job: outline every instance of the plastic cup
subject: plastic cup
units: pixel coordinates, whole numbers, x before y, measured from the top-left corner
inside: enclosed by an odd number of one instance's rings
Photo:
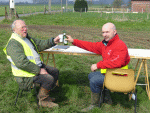
[[[60,42],[63,42],[63,34],[59,34]]]

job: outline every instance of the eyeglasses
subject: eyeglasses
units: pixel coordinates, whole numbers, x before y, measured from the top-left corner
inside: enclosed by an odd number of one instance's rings
[[[20,29],[25,30],[23,29],[28,29],[28,27],[26,26],[24,26]]]

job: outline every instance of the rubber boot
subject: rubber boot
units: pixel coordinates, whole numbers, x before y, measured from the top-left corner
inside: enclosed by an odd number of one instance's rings
[[[47,107],[51,108],[54,107],[58,107],[58,104],[51,102],[56,100],[54,99],[56,98],[53,98],[49,97],[49,91],[46,89],[42,87],[41,87],[39,91],[38,97],[39,101],[39,105],[43,107]]]
[[[104,103],[106,103],[110,105],[112,104],[112,100],[110,95],[110,91],[106,89],[105,92]]]
[[[81,110],[83,112],[89,112],[87,111],[91,110],[98,105],[100,96],[99,93],[95,93],[91,92],[91,105],[88,107]]]

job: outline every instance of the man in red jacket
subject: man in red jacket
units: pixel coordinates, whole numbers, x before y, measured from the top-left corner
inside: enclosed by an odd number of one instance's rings
[[[125,43],[121,40],[120,40],[118,35],[116,29],[115,25],[112,23],[107,23],[103,25],[102,30],[102,34],[104,38],[105,39],[100,42],[91,42],[74,39],[71,36],[67,35],[68,39],[66,39],[74,45],[92,52],[102,55],[103,60],[91,65],[91,71],[92,71],[88,76],[88,78],[90,82],[90,87],[92,92],[91,95],[91,105],[87,108],[86,108],[81,111],[87,111],[92,109],[98,104],[99,98],[99,93],[101,92],[103,85],[105,75],[104,77],[104,75],[107,68],[119,68],[127,66],[130,60],[130,57],[128,53],[128,49]],[[112,103],[110,96],[107,97],[109,103]],[[96,71],[97,69],[101,69],[101,73],[100,71]],[[109,96],[108,92],[107,93]]]

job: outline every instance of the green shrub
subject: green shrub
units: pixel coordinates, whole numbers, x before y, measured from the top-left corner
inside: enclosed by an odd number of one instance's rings
[[[87,13],[88,9],[88,6],[87,1],[83,0],[76,0],[74,6],[74,10],[77,12],[85,12],[85,9]]]

